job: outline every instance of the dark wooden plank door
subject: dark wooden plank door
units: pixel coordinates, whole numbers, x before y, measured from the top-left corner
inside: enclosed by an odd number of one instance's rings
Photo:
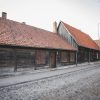
[[[56,52],[55,51],[51,51],[50,54],[49,58],[50,56],[49,63],[49,67],[54,68],[56,67]]]

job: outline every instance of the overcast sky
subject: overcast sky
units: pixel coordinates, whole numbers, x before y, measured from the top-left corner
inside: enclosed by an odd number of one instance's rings
[[[70,25],[75,27],[88,34],[94,39],[98,39],[98,23],[100,23],[100,0],[0,0],[0,14],[2,11],[7,12],[7,18],[10,19],[21,22],[27,22],[25,23],[36,27],[37,27],[51,31],[53,30],[52,27],[52,23],[55,21],[59,22],[61,20]]]

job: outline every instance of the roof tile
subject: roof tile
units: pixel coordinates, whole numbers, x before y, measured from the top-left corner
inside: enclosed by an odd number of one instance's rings
[[[87,48],[99,50],[99,47],[98,46],[92,39],[89,35],[73,27],[63,22],[62,21],[63,24],[68,30],[74,38],[76,42],[77,42],[79,46],[82,46]]]
[[[6,20],[1,18],[0,19],[0,45],[9,45],[18,46],[33,47],[43,48],[56,49],[72,50],[75,50],[75,48],[74,48],[64,40],[58,35],[56,34],[58,33],[54,33],[38,28],[28,25],[14,21],[7,19]]]

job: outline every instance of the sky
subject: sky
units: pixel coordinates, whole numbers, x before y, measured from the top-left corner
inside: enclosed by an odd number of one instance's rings
[[[41,28],[46,30],[53,31],[53,25],[52,25],[54,21],[57,21],[58,24],[61,21],[63,21],[68,24],[79,29],[84,32],[88,34],[94,39],[98,39],[100,36],[100,34],[98,38],[98,28],[100,31],[100,0],[0,0],[0,14],[3,12],[7,12],[7,18],[13,20],[20,22],[26,22],[26,24]]]

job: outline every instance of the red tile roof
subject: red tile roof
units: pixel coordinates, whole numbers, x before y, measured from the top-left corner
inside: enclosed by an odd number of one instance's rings
[[[31,26],[27,25],[23,23],[21,23],[14,21],[6,19],[0,18],[0,45],[5,45],[20,46],[40,48],[58,49],[71,50],[75,50],[75,48],[74,48],[70,45],[58,35],[56,34],[58,33],[54,33],[41,29]]]
[[[100,50],[99,49],[98,45],[92,40],[92,39],[89,35],[73,27],[63,22],[62,21],[63,24],[67,29],[73,37],[78,45],[84,47],[92,49]]]

